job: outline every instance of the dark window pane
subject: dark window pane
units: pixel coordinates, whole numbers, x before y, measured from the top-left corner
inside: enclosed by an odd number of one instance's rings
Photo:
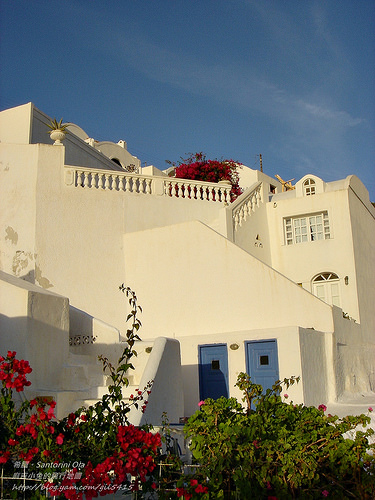
[[[262,355],[264,356],[260,356],[260,365],[269,365],[269,359],[268,355]]]
[[[219,370],[220,368],[220,364],[219,360],[212,360],[211,365],[211,369],[214,370]]]

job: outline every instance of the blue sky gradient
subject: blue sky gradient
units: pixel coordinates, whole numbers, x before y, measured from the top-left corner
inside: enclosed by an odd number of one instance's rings
[[[168,167],[164,160],[177,161],[191,152],[204,151],[209,158],[231,158],[254,168],[259,168],[259,154],[262,154],[264,171],[272,176],[279,174],[286,180],[313,173],[330,182],[354,173],[363,181],[375,202],[375,2],[371,0],[183,0],[124,0],[120,1],[72,0],[0,1],[0,110],[31,101],[50,116],[77,123],[91,136],[99,140],[127,140],[129,151],[143,161],[163,169]]]

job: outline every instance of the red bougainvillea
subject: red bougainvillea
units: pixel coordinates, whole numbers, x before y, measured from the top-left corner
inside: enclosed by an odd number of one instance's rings
[[[17,392],[22,392],[25,386],[29,386],[31,382],[26,380],[26,375],[32,372],[32,370],[28,362],[24,360],[18,360],[15,358],[16,352],[12,351],[8,351],[6,359],[0,355],[0,378],[7,389],[16,389]]]
[[[231,201],[233,201],[242,193],[242,189],[239,186],[239,178],[238,169],[242,167],[241,164],[231,159],[229,160],[207,160],[205,155],[201,152],[189,156],[188,158],[183,160],[175,169],[175,177],[185,179],[197,180],[216,183],[223,180],[227,180],[232,184],[231,195]]]

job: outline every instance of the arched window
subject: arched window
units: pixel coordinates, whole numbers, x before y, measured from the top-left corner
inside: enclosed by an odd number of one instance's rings
[[[304,190],[304,194],[305,196],[314,195],[316,194],[316,191],[315,180],[311,178],[309,178],[304,181],[303,186]]]
[[[341,308],[340,293],[340,281],[338,276],[334,273],[329,272],[325,272],[315,276],[312,281],[312,293],[319,298],[325,302],[331,305],[335,305]]]

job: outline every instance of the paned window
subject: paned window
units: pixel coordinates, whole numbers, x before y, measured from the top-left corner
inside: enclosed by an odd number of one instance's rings
[[[318,275],[313,278],[312,283],[312,290],[313,294],[325,302],[331,305],[335,305],[340,307],[340,286],[339,277],[334,273],[326,272]]]
[[[326,211],[322,213],[314,214],[304,217],[284,218],[285,243],[288,245],[305,242],[308,242],[326,239],[330,239],[330,230],[328,214]]]
[[[305,180],[303,184],[305,196],[314,195],[316,194],[316,189],[315,182],[313,179],[309,178]]]

